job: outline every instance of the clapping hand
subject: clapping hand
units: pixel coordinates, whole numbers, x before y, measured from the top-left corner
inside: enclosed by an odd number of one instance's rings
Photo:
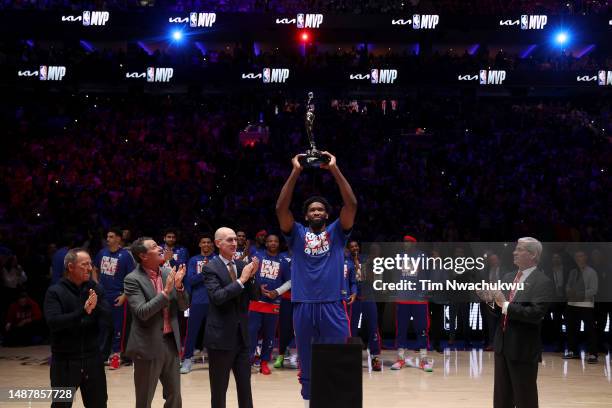
[[[505,301],[506,303],[506,299],[505,297],[501,291],[496,291],[494,294],[495,303],[501,308],[501,306],[502,308]]]
[[[97,296],[96,292],[92,289],[89,289],[89,296],[85,303],[84,308],[84,309],[87,314],[91,314],[95,308],[97,304]]]
[[[174,287],[175,283],[176,268],[174,266],[166,279],[165,286],[163,291],[167,298],[169,296],[171,292]]]
[[[244,267],[241,273],[240,280],[244,285],[249,279],[250,279],[254,276],[258,269],[259,263],[259,261],[257,257],[253,257],[252,261]]]
[[[174,278],[174,284],[176,289],[178,290],[182,290],[183,286],[183,279],[186,273],[186,268],[185,264],[181,264],[179,267],[178,271],[176,271],[176,267],[173,267],[172,271],[175,273]]]

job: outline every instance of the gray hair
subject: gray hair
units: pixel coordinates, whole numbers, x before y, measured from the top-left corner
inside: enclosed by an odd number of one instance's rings
[[[139,264],[141,263],[141,259],[139,255],[141,254],[145,254],[148,252],[148,248],[145,246],[144,242],[148,240],[153,240],[153,238],[149,237],[140,237],[134,241],[131,245],[130,247],[130,251],[135,261]]]
[[[68,271],[68,265],[72,263],[75,263],[77,259],[79,253],[83,252],[88,253],[88,252],[85,248],[81,248],[79,247],[77,248],[73,248],[68,250],[67,254],[65,255],[63,263],[64,267],[64,271]]]
[[[517,242],[524,243],[527,250],[535,255],[535,262],[539,262],[543,249],[542,245],[540,241],[534,238],[530,237],[523,237],[519,238]]]

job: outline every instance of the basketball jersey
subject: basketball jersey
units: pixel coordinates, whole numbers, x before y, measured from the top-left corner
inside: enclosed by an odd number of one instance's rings
[[[295,221],[291,231],[286,238],[292,253],[291,271],[292,291],[292,302],[318,303],[325,302],[334,302],[342,299],[341,293],[343,282],[344,258],[344,248],[349,234],[345,234],[338,219],[317,234],[310,229]]]

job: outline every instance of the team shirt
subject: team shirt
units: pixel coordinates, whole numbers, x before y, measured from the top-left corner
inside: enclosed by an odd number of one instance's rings
[[[340,301],[342,296],[344,261],[344,250],[349,234],[344,232],[338,219],[317,234],[295,221],[289,235],[285,237],[292,254],[291,269],[292,293],[292,302],[319,303]]]
[[[261,255],[258,272],[255,277],[257,286],[266,284],[266,290],[275,290],[288,280],[289,275],[290,265],[282,255],[270,255],[266,252],[264,252],[259,254]],[[271,299],[264,296],[261,296],[259,300],[268,303],[280,303],[281,298]]]
[[[204,275],[202,272],[204,266],[218,255],[214,254],[207,256],[201,254],[191,257],[188,262],[187,267],[186,280],[185,278],[186,285],[185,285],[191,297],[190,304],[208,304],[209,300],[207,290],[204,281]]]
[[[136,268],[131,254],[126,249],[120,248],[116,251],[112,253],[109,248],[104,248],[97,253],[94,263],[99,272],[99,283],[104,288],[106,297],[112,300],[123,293],[124,283],[124,277]]]
[[[187,249],[179,246],[175,246],[172,250],[173,250],[173,255],[171,259],[167,261],[164,265],[166,267],[178,267],[183,264],[187,264],[189,259],[189,255]],[[163,243],[162,248],[165,250],[167,247],[167,245]]]
[[[354,264],[352,258],[345,257],[343,267],[343,280],[342,291],[341,291],[343,299],[347,299],[353,294],[357,294],[357,283]]]

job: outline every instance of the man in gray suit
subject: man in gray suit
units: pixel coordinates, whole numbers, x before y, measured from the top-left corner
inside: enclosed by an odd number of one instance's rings
[[[134,378],[137,408],[147,408],[151,406],[158,380],[163,384],[164,408],[178,408],[182,406],[180,387],[180,362],[179,358],[180,342],[180,335],[176,309],[183,311],[189,307],[188,293],[184,290],[183,279],[185,272],[185,265],[180,265],[179,270],[162,268],[164,257],[162,248],[150,237],[140,237],[131,245],[131,253],[138,264],[135,270],[124,278],[124,292],[127,297],[133,316],[130,335],[125,354],[134,361]]]

